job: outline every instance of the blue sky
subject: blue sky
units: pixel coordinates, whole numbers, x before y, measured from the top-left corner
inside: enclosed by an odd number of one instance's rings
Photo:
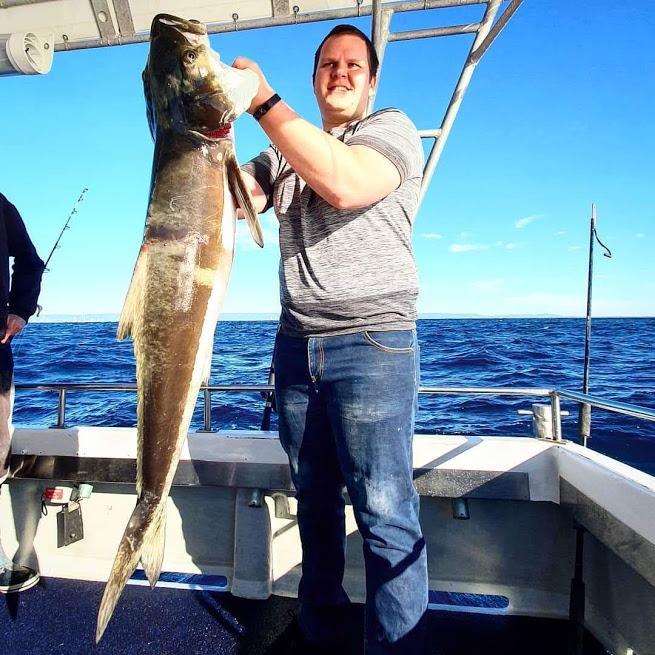
[[[598,236],[612,250],[612,259],[604,258],[598,245],[594,252],[593,316],[655,316],[655,214],[653,198],[655,175],[655,52],[652,47],[655,7],[651,2],[618,3],[613,0],[563,2],[525,1],[477,68],[415,224],[413,240],[420,278],[419,312],[494,315],[551,314],[585,316],[591,203],[596,203]],[[147,44],[56,53],[51,72],[44,76],[2,77],[0,115],[0,189],[19,208],[42,258],[46,259],[82,189],[89,188],[45,273],[41,298],[44,314],[120,313],[140,244],[148,200],[153,146],[145,116],[141,76],[147,55]],[[397,106],[405,110],[421,129],[438,127],[472,39],[471,35],[388,44],[375,107]],[[320,23],[212,36],[212,45],[228,63],[241,54],[259,62],[276,91],[299,113],[316,124],[320,123],[311,88],[311,66],[315,47],[333,23]],[[255,246],[243,225],[239,225],[238,246],[224,312],[278,312],[276,220],[271,212],[262,217],[267,247],[262,251]],[[467,7],[454,11],[413,12],[393,17],[392,31],[479,20],[482,7]],[[251,117],[244,115],[236,122],[237,156],[244,162],[267,145],[266,137]],[[371,20],[352,21],[368,33]]]

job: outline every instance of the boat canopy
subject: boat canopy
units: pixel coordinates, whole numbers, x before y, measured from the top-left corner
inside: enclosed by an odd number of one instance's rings
[[[205,23],[210,34],[331,20],[347,20],[371,16],[371,36],[380,60],[380,76],[386,45],[391,42],[469,34],[473,35],[473,40],[449,104],[438,127],[421,131],[422,138],[431,141],[431,148],[426,163],[420,200],[422,201],[473,73],[482,56],[521,4],[522,0],[420,0],[408,1],[352,0],[346,1],[326,0],[186,0],[29,0],[0,0],[0,75],[45,74],[51,69],[54,53],[83,49],[147,42],[153,17],[159,13],[167,13],[195,19]],[[480,19],[472,23],[468,13],[465,22],[409,31],[390,31],[393,14],[475,6],[480,6]],[[375,100],[372,96],[369,106],[370,110]]]
[[[398,12],[423,10],[471,5],[500,5],[503,0],[424,0],[409,2],[396,1],[352,0],[345,2],[334,0],[217,0],[208,1],[198,0],[151,0],[147,2],[140,0],[0,0],[0,29],[5,35],[19,33],[34,33],[47,40],[52,37],[55,51],[133,43],[147,40],[152,19],[158,13],[163,12],[196,19],[206,24],[210,33],[267,27],[327,20],[355,18],[385,11]],[[467,32],[475,32],[477,25],[460,26]]]

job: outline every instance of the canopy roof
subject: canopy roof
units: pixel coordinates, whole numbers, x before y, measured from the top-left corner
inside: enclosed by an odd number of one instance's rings
[[[161,12],[192,18],[222,29],[241,29],[247,24],[257,23],[258,27],[288,23],[297,20],[321,20],[318,16],[332,13],[335,18],[345,11],[349,15],[357,15],[358,4],[354,1],[342,2],[330,0],[301,0],[302,11],[287,0],[165,0],[0,0],[0,24],[4,33],[11,33],[25,31],[54,33],[55,50],[129,43],[146,39],[153,16]],[[361,5],[367,4],[370,13],[370,1]]]
[[[494,0],[422,0],[413,2],[364,0],[350,0],[345,2],[331,0],[201,0],[0,0],[0,34],[8,35],[19,32],[30,32],[40,35],[52,34],[55,51],[132,43],[147,40],[152,18],[158,13],[163,12],[196,19],[208,25],[210,32],[230,31],[369,15],[376,10],[411,11],[470,5],[494,4]]]

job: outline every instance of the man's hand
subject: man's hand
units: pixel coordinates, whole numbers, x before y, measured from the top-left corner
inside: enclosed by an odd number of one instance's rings
[[[239,69],[248,69],[256,73],[259,78],[259,88],[257,93],[253,99],[247,112],[252,115],[262,104],[271,98],[275,92],[269,84],[259,66],[255,62],[244,57],[237,57],[232,64],[233,67]]]
[[[0,343],[6,343],[9,338],[18,335],[26,324],[26,321],[21,317],[14,314],[9,314],[7,318],[7,324],[5,334]]]

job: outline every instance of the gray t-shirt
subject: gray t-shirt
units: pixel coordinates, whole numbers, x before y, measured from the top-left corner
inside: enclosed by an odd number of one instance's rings
[[[290,167],[275,146],[271,146],[242,167],[255,178],[267,196],[267,209],[273,206],[279,221],[281,330],[291,336],[324,336],[351,333],[362,330],[399,330],[415,328],[418,287],[417,271],[411,247],[411,231],[417,208],[424,160],[420,137],[414,125],[404,113],[395,109],[383,109],[345,128],[333,128],[329,133],[348,144],[365,145],[381,153],[395,165],[400,174],[400,186],[383,199],[367,207],[343,211],[333,207],[315,193]]]

